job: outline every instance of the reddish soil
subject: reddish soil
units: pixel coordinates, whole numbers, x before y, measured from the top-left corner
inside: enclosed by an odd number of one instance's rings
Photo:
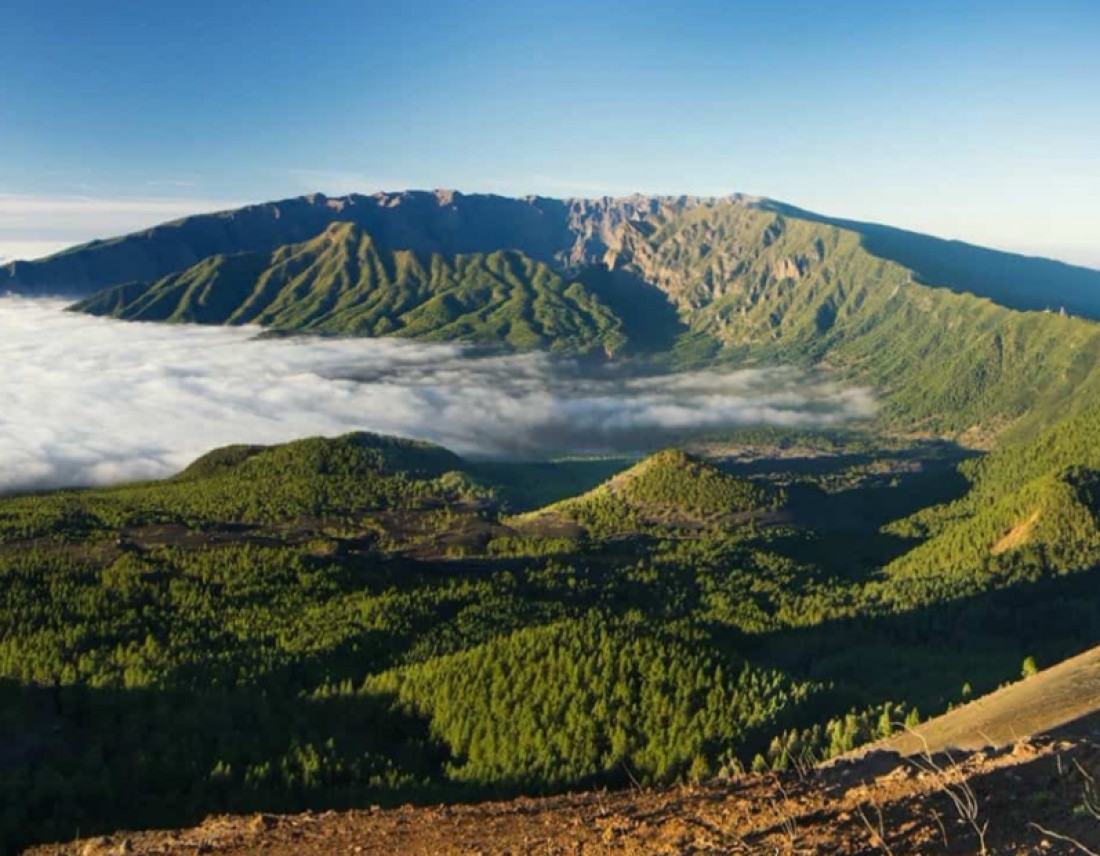
[[[485,804],[364,810],[283,816],[212,817],[192,829],[117,834],[104,838],[34,848],[31,854],[232,854],[476,854],[850,854],[981,854],[980,829],[984,832],[986,854],[1079,854],[1100,849],[1100,813],[1096,778],[1100,780],[1100,717],[1092,717],[1049,735],[996,750],[912,758],[881,752],[800,773],[749,775],[736,780],[666,789],[599,792]]]

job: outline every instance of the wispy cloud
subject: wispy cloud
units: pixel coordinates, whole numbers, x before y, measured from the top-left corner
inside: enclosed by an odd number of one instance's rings
[[[152,180],[145,182],[145,187],[156,188],[193,188],[199,185],[197,179],[191,178],[164,178],[162,179]]]
[[[0,254],[14,258],[32,258],[48,254],[64,247],[98,238],[104,238],[149,227],[170,220],[193,214],[238,207],[239,201],[185,196],[135,196],[51,195],[0,193]]]
[[[5,238],[2,231],[0,231],[0,247],[3,251],[0,255],[0,265],[16,260],[31,260],[44,257],[60,251],[74,244],[81,243],[80,239],[74,240],[21,240],[17,238]]]
[[[368,430],[430,440],[467,455],[535,457],[563,452],[645,451],[701,432],[758,423],[798,426],[835,425],[872,414],[875,402],[866,390],[839,386],[787,369],[695,373],[658,377],[634,377],[538,355],[478,356],[452,345],[414,343],[400,340],[256,339],[251,329],[125,323],[64,312],[58,302],[0,298],[0,366],[0,490],[108,482],[170,475],[210,448],[237,442],[275,443],[303,436]]]
[[[367,172],[306,168],[295,168],[287,170],[287,174],[298,191],[303,193],[320,192],[331,195],[344,195],[352,193],[370,194],[380,191],[394,191],[415,188],[423,188],[423,186],[394,175],[366,173]]]
[[[72,195],[44,195],[1,193],[0,198],[0,215],[6,220],[19,219],[39,214],[84,216],[105,214],[111,216],[118,215],[165,216],[180,212],[194,213],[241,205],[239,202],[201,198],[177,197],[107,197]]]

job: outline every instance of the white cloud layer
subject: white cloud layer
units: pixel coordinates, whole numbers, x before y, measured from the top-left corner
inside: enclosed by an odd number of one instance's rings
[[[170,475],[210,448],[233,443],[275,443],[305,436],[367,430],[434,441],[466,455],[535,457],[564,452],[642,451],[695,432],[756,423],[796,426],[834,425],[870,415],[875,405],[868,391],[819,381],[788,369],[690,373],[670,376],[630,377],[537,355],[479,356],[452,345],[415,343],[397,340],[256,339],[254,329],[124,323],[66,312],[59,301],[4,297],[0,307],[0,491],[62,485],[100,484]]]
[[[13,259],[32,259],[47,255],[73,245],[99,238],[108,238],[138,230],[193,214],[239,207],[241,203],[232,201],[182,197],[113,197],[0,193],[0,255]]]

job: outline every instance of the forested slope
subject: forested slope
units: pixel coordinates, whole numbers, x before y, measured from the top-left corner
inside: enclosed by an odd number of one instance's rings
[[[127,320],[260,325],[274,330],[359,336],[397,335],[429,339],[451,339],[523,349],[538,348],[580,353],[596,350],[613,356],[627,344],[619,319],[581,283],[565,281],[551,269],[515,251],[445,257],[435,254],[423,258],[410,251],[383,252],[369,235],[352,223],[335,223],[310,241],[281,248],[272,253],[211,257],[184,271],[149,284],[132,284],[109,289],[75,305],[75,310]]]
[[[960,436],[985,446],[1007,425],[1022,433],[1100,399],[1100,324],[1054,311],[1019,311],[1017,307],[1052,306],[1069,269],[1073,295],[1085,300],[1094,278],[1100,295],[1100,274],[986,251],[958,249],[967,263],[940,270],[897,252],[877,252],[869,231],[744,198],[709,200],[635,197],[592,202],[510,201],[522,223],[538,212],[540,226],[525,232],[513,223],[493,249],[463,254],[453,249],[493,246],[492,216],[475,229],[472,212],[505,210],[492,198],[411,194],[394,198],[391,209],[378,200],[333,202],[326,216],[344,215],[305,240],[257,252],[211,255],[160,278],[125,283],[97,293],[75,306],[79,310],[133,320],[264,325],[274,330],[361,336],[392,335],[615,357],[638,355],[667,368],[791,364],[822,371],[824,380],[870,386],[883,400],[879,423],[893,430]],[[994,287],[1003,269],[1012,272],[1003,295]],[[960,278],[932,281],[928,272],[949,274],[957,268]],[[985,277],[977,276],[983,260],[993,259]],[[448,198],[454,215],[440,220]]]
[[[633,266],[670,297],[694,335],[682,336],[679,358],[687,364],[765,362],[823,366],[840,378],[868,384],[883,397],[885,420],[911,430],[956,433],[978,425],[990,432],[1021,418],[1027,430],[1100,399],[1100,324],[1047,312],[1018,312],[973,295],[921,284],[912,270],[869,253],[858,233],[831,225],[789,217],[752,206],[701,206],[671,216],[652,232],[625,240],[618,262]]]
[[[891,574],[911,579],[915,585],[936,586],[946,580],[966,591],[985,585],[990,578],[1038,579],[1047,574],[1095,567],[1100,561],[1100,409],[1093,407],[1054,423],[1032,438],[1003,445],[989,455],[964,467],[973,484],[965,495],[952,503],[931,507],[893,525],[894,532],[927,538],[921,545],[892,563],[887,569]]]
[[[964,556],[948,570],[955,582],[941,590],[882,567],[921,544],[921,536],[880,533],[877,520],[849,512],[865,492],[880,509],[912,504],[913,477],[875,460],[841,479],[788,472],[778,486],[675,451],[661,453],[612,479],[618,501],[600,507],[603,524],[576,538],[524,526],[504,504],[524,465],[473,466],[437,447],[366,434],[266,448],[243,446],[218,450],[167,482],[0,498],[0,691],[5,735],[0,763],[0,816],[8,845],[102,829],[193,822],[210,812],[316,808],[692,778],[838,753],[888,732],[917,708],[927,714],[1014,677],[1029,654],[1045,665],[1094,643],[1100,615],[1092,566],[1051,564],[1041,575],[978,574]],[[609,492],[606,485],[558,503],[584,505]],[[604,477],[606,462],[594,462],[590,484]],[[585,482],[572,472],[560,484]],[[544,464],[528,476],[547,478]]]

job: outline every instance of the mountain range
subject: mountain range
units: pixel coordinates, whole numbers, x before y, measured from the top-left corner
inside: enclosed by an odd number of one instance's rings
[[[69,296],[73,310],[134,321],[257,325],[272,334],[414,337],[621,362],[638,370],[788,364],[875,389],[882,405],[876,431],[818,434],[748,428],[635,460],[471,461],[427,443],[368,434],[216,449],[165,481],[0,497],[0,708],[10,740],[0,746],[0,850],[89,832],[186,824],[219,812],[287,811],[496,797],[602,786],[744,778],[745,768],[785,776],[874,740],[1098,643],[1100,557],[1100,273],[819,215],[751,198],[508,199],[441,192],[299,199],[191,218],[2,269],[6,291]],[[1074,712],[1100,710],[1100,701],[1087,691],[1073,698]],[[1001,725],[1012,732],[1020,711],[1013,701]],[[978,455],[943,437],[992,447]]]
[[[641,244],[675,220],[694,211],[696,221],[707,221],[713,212],[734,209],[773,215],[764,221],[800,220],[856,233],[870,253],[913,270],[918,281],[974,293],[1019,309],[1063,308],[1072,315],[1100,316],[1100,272],[1044,259],[1014,255],[880,225],[827,217],[771,200],[736,194],[721,198],[636,196],[594,199],[515,198],[441,190],[330,196],[315,194],[178,220],[125,236],[83,244],[42,260],[10,262],[0,272],[0,291],[84,295],[106,287],[137,281],[150,282],[181,271],[213,255],[269,251],[318,236],[331,222],[355,222],[374,237],[381,249],[450,255],[514,249],[559,270],[575,270],[591,265],[634,268],[643,275],[674,279],[677,271],[648,265]],[[729,231],[711,237],[738,240]]]
[[[1077,412],[1100,394],[1100,272],[1047,260],[1018,256],[881,226],[829,218],[776,202],[739,195],[719,198],[629,196],[620,199],[564,200],[411,191],[331,198],[318,194],[184,219],[121,237],[80,246],[36,262],[15,262],[0,269],[0,291],[70,296],[79,311],[131,320],[260,325],[273,331],[356,336],[392,335],[613,358],[642,358],[650,365],[682,367],[784,363],[825,369],[839,379],[872,387],[883,400],[880,422],[894,429],[962,436],[980,445],[1002,429],[1032,431],[1050,416]]]

